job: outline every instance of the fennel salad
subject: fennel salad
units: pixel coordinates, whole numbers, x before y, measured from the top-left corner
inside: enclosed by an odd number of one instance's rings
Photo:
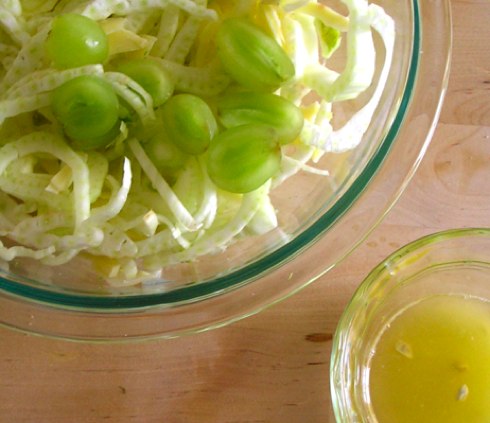
[[[166,265],[185,262],[223,250],[245,233],[262,234],[279,225],[269,192],[299,170],[328,176],[328,171],[315,165],[324,153],[342,153],[356,147],[368,127],[388,77],[395,36],[394,22],[381,7],[364,0],[342,0],[342,13],[324,2],[307,0],[4,0],[0,6],[0,259],[9,262],[17,258],[30,258],[57,267],[82,254],[104,262],[103,277],[111,284],[134,284],[160,276]],[[377,32],[385,48],[384,64],[369,100],[340,129],[332,126],[332,104],[358,97],[373,84],[376,55],[372,33]],[[329,61],[345,38],[348,55],[341,73],[329,68]],[[313,93],[316,101],[303,101]]]

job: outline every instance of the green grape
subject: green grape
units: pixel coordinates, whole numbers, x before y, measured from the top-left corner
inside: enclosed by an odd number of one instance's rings
[[[174,96],[163,105],[162,112],[162,117],[165,128],[169,136],[176,146],[184,152],[188,154],[195,155],[202,154],[208,148],[210,141],[215,135],[218,129],[216,120],[210,108],[206,102],[199,97],[189,94],[180,94]]]
[[[250,124],[235,127],[222,132],[211,141],[207,156],[207,168],[209,176],[218,187],[224,190],[235,193],[247,193],[258,188],[280,170],[281,151],[275,130],[269,126]]]
[[[227,128],[233,127],[249,123],[261,124],[268,125],[274,128],[281,144],[286,144],[295,140],[301,132],[304,122],[304,118],[301,110],[291,102],[282,97],[268,93],[246,92],[241,92],[237,93],[230,93],[220,98],[217,105],[220,122]]]
[[[172,96],[174,89],[174,84],[167,72],[153,60],[147,58],[145,59],[136,59],[127,61],[120,64],[117,69],[120,72],[124,73],[135,81],[150,94],[153,100],[153,104],[155,108],[162,105]]]
[[[105,145],[109,142],[108,137],[118,123],[119,119],[119,104],[117,96],[111,85],[103,79],[97,76],[83,75],[75,78],[63,84],[54,90],[52,94],[52,109],[55,116],[62,125],[67,136],[76,141],[78,145],[82,146],[86,149],[97,148]]]
[[[189,156],[180,150],[174,143],[170,141],[162,125],[153,129],[153,131],[143,143],[143,147],[146,153],[155,166],[164,177],[168,180],[172,180],[179,171],[184,167]]]
[[[57,68],[69,68],[78,67],[90,64],[102,63],[107,59],[109,51],[107,36],[97,22],[85,16],[76,14],[65,14],[57,16],[53,20],[52,27],[45,44],[46,54],[52,61]]]
[[[243,18],[230,18],[223,22],[217,34],[217,43],[218,55],[226,72],[238,83],[251,89],[272,91],[278,88],[295,75],[295,69],[292,61],[276,41],[248,20]]]
[[[99,136],[88,139],[81,139],[77,140],[72,138],[72,143],[75,148],[82,150],[88,150],[109,146],[116,138],[121,133],[120,126],[120,120],[107,132]]]

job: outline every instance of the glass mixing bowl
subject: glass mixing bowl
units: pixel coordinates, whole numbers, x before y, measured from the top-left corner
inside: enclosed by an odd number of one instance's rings
[[[380,221],[404,190],[426,151],[435,127],[447,83],[451,45],[450,0],[430,1],[408,0],[391,1],[376,0],[395,21],[396,35],[394,55],[386,85],[369,127],[358,147],[346,153],[325,155],[319,165],[330,170],[330,177],[300,173],[291,178],[274,190],[272,200],[278,214],[279,229],[258,237],[245,238],[220,253],[166,269],[166,279],[138,286],[112,288],[104,283],[87,262],[80,258],[60,267],[48,267],[26,260],[0,264],[0,322],[9,327],[49,336],[80,340],[101,341],[171,337],[217,327],[254,313],[294,293],[328,271],[354,249]],[[358,100],[343,102],[334,109],[334,118],[341,120],[349,116],[362,105],[366,98],[361,96]],[[375,35],[375,42],[382,52],[381,41]],[[382,66],[381,60],[377,60],[377,76]]]

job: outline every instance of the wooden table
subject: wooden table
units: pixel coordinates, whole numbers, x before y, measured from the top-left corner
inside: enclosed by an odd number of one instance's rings
[[[43,339],[0,329],[0,423],[114,422],[173,423],[325,423],[332,420],[328,376],[332,334],[342,311],[356,287],[376,264],[395,249],[422,235],[448,228],[490,225],[490,24],[490,2],[486,0],[453,0],[454,44],[452,74],[444,107],[434,139],[419,170],[402,198],[384,221],[346,261],[300,293],[257,315],[221,329],[181,339],[115,346],[87,345]]]

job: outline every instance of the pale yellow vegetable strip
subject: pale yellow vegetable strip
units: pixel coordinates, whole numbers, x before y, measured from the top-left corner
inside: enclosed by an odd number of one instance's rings
[[[5,9],[9,11],[15,16],[21,16],[23,7],[22,2],[19,0],[2,0],[2,5]]]
[[[5,43],[0,43],[0,56],[13,56],[18,54],[18,48],[12,45],[4,44]]]
[[[134,280],[139,274],[138,267],[135,261],[131,259],[129,259],[124,261],[121,270],[123,274],[123,279],[126,280]]]
[[[37,206],[33,203],[29,202],[23,203],[17,203],[12,197],[1,191],[0,192],[0,214],[4,219],[0,228],[0,233],[2,236],[14,228],[16,224],[17,224],[26,218],[29,218],[31,213],[33,213],[37,210]],[[3,226],[4,222],[6,226]]]
[[[157,233],[152,237],[148,239],[140,241],[136,243],[138,250],[138,258],[140,258],[159,253],[163,251],[167,250],[175,249],[179,245],[174,234],[173,234],[171,229],[167,229]]]
[[[75,235],[68,235],[59,237],[58,242],[54,245],[60,250],[67,250],[76,249],[81,250],[86,249],[90,247],[95,247],[103,241],[104,237],[104,233],[100,228],[96,227],[92,227],[90,228],[84,228],[84,231],[77,231]]]
[[[100,24],[106,34],[109,47],[109,56],[114,56],[120,54],[132,52],[142,54],[150,50],[156,40],[155,37],[145,35],[141,35],[126,28],[128,21],[127,17],[123,18],[120,17],[116,18],[110,18],[103,21]]]
[[[1,60],[0,77],[0,81],[6,74],[6,70],[9,69],[14,60],[12,56],[9,56],[4,58]]]
[[[140,258],[155,254],[167,250],[172,250],[179,246],[186,249],[192,244],[184,238],[181,231],[171,223],[166,216],[161,215],[157,215],[158,221],[169,228],[157,233],[150,238],[137,242],[136,245],[138,249],[137,257]]]
[[[6,118],[16,116],[20,114],[37,110],[41,108],[49,106],[51,102],[50,94],[38,94],[33,96],[17,98],[16,99],[0,101],[0,125],[4,122]]]
[[[316,145],[323,138],[327,137],[333,130],[330,121],[332,116],[331,113],[331,103],[322,101],[315,103],[315,109],[314,115],[304,121],[304,125],[300,134],[300,139],[303,145]]]
[[[59,0],[22,0],[22,4],[21,4],[24,15],[29,14],[43,14],[49,12],[53,10],[56,4],[60,2]]]
[[[236,236],[241,233],[254,216],[260,205],[263,197],[269,194],[270,182],[268,182],[256,190],[243,195],[242,203],[237,213],[230,222],[227,223],[223,228],[201,240],[200,239],[185,251],[174,254],[168,258],[170,263],[181,262],[191,260],[196,257],[215,252],[219,249],[225,248],[233,239]]]
[[[349,9],[349,29],[347,35],[347,46],[348,52],[346,65],[338,77],[332,83],[331,78],[334,75],[331,70],[325,68],[319,64],[312,66],[313,70],[311,76],[305,75],[304,82],[313,89],[323,98],[328,101],[342,101],[351,99],[356,97],[368,87],[371,83],[374,75],[375,67],[375,50],[369,16],[368,4],[367,0],[343,0]],[[373,52],[373,54],[366,54],[366,52]]]
[[[44,43],[51,27],[47,25],[42,28],[24,44],[14,61],[7,71],[7,72],[0,84],[0,93],[4,92],[18,80],[27,75],[41,68],[43,64],[44,54]]]
[[[18,158],[29,154],[38,153],[46,153],[50,154],[64,162],[72,169],[74,183],[73,194],[73,206],[76,219],[76,227],[80,226],[90,215],[89,174],[89,170],[82,158],[78,155],[59,138],[52,134],[41,132],[36,132],[25,136],[16,141],[9,143],[0,149],[0,176],[4,172],[6,168],[10,163]]]
[[[5,193],[0,190],[0,236],[6,236],[10,230],[12,230],[15,225],[11,220],[11,216],[8,216],[7,213],[11,214],[13,210],[16,211],[17,206],[17,202],[11,197]],[[23,219],[26,213],[15,213],[14,216],[18,219]]]
[[[305,68],[303,78],[303,82],[317,92],[324,98],[328,98],[328,101],[332,101],[335,90],[335,83],[339,78],[339,73],[319,64],[314,63]]]
[[[8,248],[4,246],[0,239],[0,259],[7,261],[11,261],[18,257],[25,257],[34,259],[39,260],[54,253],[55,249],[51,246],[45,249],[41,250],[35,250],[28,248],[20,246],[16,246]]]
[[[131,138],[128,143],[131,150],[135,156],[144,172],[148,177],[155,189],[165,201],[171,211],[176,219],[186,230],[193,231],[199,229],[199,225],[197,225],[192,216],[182,203],[168,184],[158,171],[146,154],[136,138]]]
[[[55,194],[60,194],[64,191],[68,190],[71,185],[72,185],[73,181],[71,172],[71,168],[65,165],[63,165],[58,173],[53,176],[50,181],[48,185],[45,189],[47,192]]]
[[[118,219],[116,224],[121,230],[125,232],[133,230],[138,232],[144,235],[145,237],[150,238],[155,235],[157,229],[159,225],[158,218],[156,214],[153,210],[149,210],[144,212],[144,214],[137,216],[131,220],[119,219],[115,218],[114,220]]]
[[[331,174],[328,170],[316,168],[307,164],[304,162],[287,156],[283,156],[282,161],[282,165],[290,165],[298,170],[302,170],[306,172],[323,176],[328,176]]]
[[[209,19],[217,19],[217,15],[215,11],[198,5],[193,0],[93,0],[85,6],[81,13],[95,20],[101,20],[113,15],[126,15],[130,13],[148,10],[148,8],[153,8],[162,9],[172,4],[180,8],[190,14],[196,16]]]
[[[88,225],[99,225],[118,215],[125,204],[131,187],[132,179],[131,163],[129,159],[124,158],[122,183],[118,189],[116,188],[118,184],[110,174],[108,178],[113,188],[113,193],[109,201],[103,206],[93,209],[92,214],[85,224]]]
[[[104,234],[104,240],[95,248],[90,248],[86,251],[96,256],[102,256],[112,258],[135,257],[137,253],[137,248],[135,242],[124,232],[114,224],[107,222],[100,227]]]
[[[12,38],[17,44],[22,45],[28,41],[30,37],[26,29],[25,24],[22,18],[16,16],[11,12],[0,6],[0,25]]]
[[[295,146],[295,152],[294,156],[289,156],[294,160],[282,160],[281,165],[281,169],[279,173],[272,180],[272,189],[278,186],[281,184],[287,179],[297,173],[300,169],[300,163],[305,163],[309,161],[314,153],[315,149],[311,147],[303,145]]]
[[[325,26],[334,28],[342,32],[347,32],[349,23],[349,18],[344,16],[331,8],[324,4],[313,2],[309,2],[301,7],[295,9],[294,13],[304,13],[316,18],[320,20]]]
[[[204,160],[199,160],[200,171],[201,171],[203,182],[203,196],[202,201],[200,207],[194,217],[197,222],[204,222],[203,228],[208,229],[213,222],[216,215],[218,202],[216,189],[214,185],[211,181],[207,173],[207,169]]]
[[[32,96],[39,93],[51,91],[68,81],[76,77],[83,75],[89,75],[102,76],[104,73],[104,69],[102,65],[90,65],[86,66],[70,69],[60,71],[52,69],[46,71],[44,70],[30,74],[20,80],[9,89],[5,94],[5,98],[12,99],[23,97]]]
[[[78,13],[77,9],[83,1],[84,0],[57,0],[53,12],[54,16],[55,15],[66,13]],[[83,3],[88,3],[88,0],[87,0]]]
[[[13,228],[13,224],[7,218],[7,217],[2,214],[0,214],[0,237],[3,236],[7,236],[12,229]]]
[[[77,253],[83,249],[100,245],[104,238],[104,234],[100,228],[94,227],[86,228],[82,231],[78,231],[74,234],[60,236],[50,232],[56,229],[70,229],[72,226],[72,220],[67,214],[53,213],[27,218],[18,224],[9,236],[16,241],[23,244],[33,246],[39,249],[46,248],[52,245],[56,251],[64,252],[69,251],[76,251]]]
[[[51,68],[42,68],[44,69],[39,69],[21,77],[12,84],[7,89],[0,93],[0,97],[5,97],[7,92],[11,92],[21,87],[25,84],[27,84],[35,80],[41,79],[47,76],[52,74],[54,70]]]
[[[148,11],[132,13],[125,18],[125,28],[130,31],[136,34],[145,33],[150,32],[153,26],[158,22],[159,18],[158,14],[153,8]]]
[[[116,137],[109,145],[109,148],[106,149],[104,153],[106,160],[111,161],[118,157],[122,156],[124,153],[124,142],[127,138],[129,132],[127,126],[124,121],[121,121],[120,126],[120,133]]]
[[[178,246],[176,238],[181,236],[181,232],[166,217],[156,214],[154,211],[144,208],[139,215],[130,220],[125,219],[119,216],[111,221],[112,228],[110,232],[112,239],[107,245],[121,244],[118,241],[114,242],[115,236],[124,241],[127,237],[126,232],[130,230],[137,230],[141,233],[146,230],[151,231],[151,234],[144,239],[136,242],[132,242],[131,251],[124,247],[114,250],[110,253],[113,258],[128,256],[137,258],[163,250],[167,250]],[[156,232],[156,229],[162,224],[170,228]],[[149,218],[148,223],[145,219]]]
[[[157,217],[160,223],[168,227],[172,236],[176,241],[182,248],[186,249],[191,245],[189,241],[182,236],[182,232],[180,229],[173,225],[171,221],[165,216],[159,214]]]
[[[26,201],[30,201],[50,207],[59,210],[69,210],[71,206],[70,198],[65,195],[59,194],[55,194],[45,190],[49,183],[49,176],[45,175],[17,174],[6,173],[0,176],[0,189],[16,198]]]
[[[16,241],[40,249],[45,248],[52,245],[56,247],[55,245],[59,237],[49,232],[56,229],[63,228],[68,228],[73,226],[73,220],[71,216],[60,212],[53,212],[35,216],[30,216],[19,222],[11,232],[10,237]]]
[[[319,49],[318,36],[312,18],[308,16],[295,14],[286,15],[282,21],[282,27],[285,40],[285,50],[292,60],[295,67],[295,76],[297,80],[301,80],[304,75],[307,68],[310,63],[318,63],[319,59]]]
[[[51,265],[60,265],[69,261],[81,252],[89,247],[94,247],[98,245],[102,242],[104,235],[100,229],[92,227],[90,231],[73,235],[58,236],[48,232],[53,229],[66,227],[67,223],[63,215],[59,217],[55,215],[44,216],[27,219],[17,226],[14,232],[9,236],[17,242],[28,245],[32,245],[41,250],[46,249],[50,249],[52,253],[41,258],[43,263]],[[52,254],[57,251],[61,252],[57,255]]]
[[[101,194],[103,187],[104,181],[108,173],[109,164],[108,160],[104,154],[94,151],[90,151],[88,155],[86,162],[89,170],[90,192],[90,202],[92,203],[98,199]]]
[[[143,123],[144,124],[155,118],[153,107],[153,100],[150,94],[149,94],[137,83],[126,75],[118,72],[106,72],[104,76],[107,81],[112,85],[118,95],[122,97],[134,110],[138,115]]]
[[[285,40],[282,33],[282,26],[277,7],[270,5],[265,4],[261,6],[268,25],[271,33],[274,38],[279,45],[284,48],[285,46]]]
[[[149,273],[143,270],[139,270],[138,265],[135,261],[126,259],[120,262],[118,265],[114,266],[111,276],[106,279],[108,284],[115,287],[130,287],[152,279],[161,279],[161,270],[159,270]]]
[[[202,20],[202,19],[192,16],[190,16],[185,22],[182,27],[176,35],[173,41],[164,57],[167,60],[177,63],[183,64],[190,51],[191,48],[196,39]]]
[[[34,172],[34,168],[38,160],[37,158],[32,155],[30,155],[21,158],[14,163],[10,165],[7,171],[10,172],[12,171],[18,174],[30,174]]]
[[[187,160],[187,163],[179,174],[175,182],[172,186],[173,190],[179,198],[182,198],[182,201],[185,206],[194,217],[197,222],[197,212],[204,193],[203,188],[202,172],[200,168],[200,158],[196,157],[192,157]]]
[[[378,105],[384,90],[391,66],[394,50],[395,28],[393,19],[386,14],[382,8],[376,5],[370,5],[367,13],[370,18],[369,22],[373,27],[382,37],[385,48],[385,54],[384,63],[374,92],[369,100],[361,109],[356,112],[344,126],[327,134],[320,139],[316,139],[310,144],[328,152],[341,153],[353,149],[358,145],[369,126],[372,120],[372,117]],[[350,3],[352,0],[343,0]]]
[[[62,252],[58,255],[49,255],[42,258],[41,261],[44,265],[45,264],[52,266],[58,266],[67,263],[78,255],[84,248],[79,248],[75,249],[72,249]]]
[[[162,57],[165,55],[177,32],[179,24],[180,9],[173,5],[170,5],[166,8],[165,8],[162,14],[160,22],[156,41],[151,52],[151,55],[157,57]]]

